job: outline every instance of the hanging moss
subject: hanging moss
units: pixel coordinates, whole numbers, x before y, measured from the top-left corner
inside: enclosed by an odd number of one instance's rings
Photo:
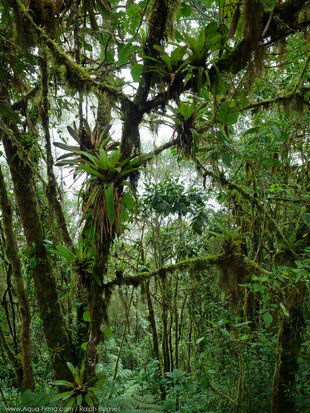
[[[175,35],[175,21],[176,17],[181,5],[181,0],[168,0],[168,5],[166,25],[164,33],[165,38],[173,40]]]
[[[261,35],[263,31],[263,16],[264,10],[262,4],[259,0],[245,0],[243,3],[241,14],[243,20],[245,24],[245,34],[247,46],[244,50],[245,53],[251,52],[253,57],[250,57],[247,74],[247,81],[248,87],[250,90],[256,77],[262,73],[264,66],[265,48],[262,42],[263,40]]]
[[[181,0],[153,0],[150,7],[149,19],[148,20],[149,24],[149,28],[147,44],[151,47],[150,53],[153,54],[152,46],[156,44],[160,44],[161,40],[173,39],[174,35],[174,28],[176,15],[179,9],[181,4]]]

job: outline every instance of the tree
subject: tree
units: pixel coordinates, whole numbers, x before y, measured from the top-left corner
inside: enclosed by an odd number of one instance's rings
[[[275,266],[286,266],[290,274],[308,246],[308,205],[303,196],[309,181],[306,159],[309,86],[308,72],[309,54],[309,5],[303,0],[289,0],[285,2],[245,0],[239,2],[160,0],[144,1],[38,1],[7,0],[1,4],[1,87],[0,92],[1,138],[13,185],[18,218],[27,242],[37,303],[56,379],[72,380],[72,364],[81,368],[80,341],[68,327],[71,322],[76,326],[86,317],[88,324],[82,328],[81,337],[87,339],[85,383],[94,376],[98,357],[98,347],[103,338],[102,326],[114,286],[126,283],[136,286],[145,281],[150,318],[153,310],[148,281],[158,271],[154,269],[145,276],[108,278],[107,272],[115,239],[123,233],[126,223],[133,218],[139,174],[153,158],[170,148],[175,148],[177,156],[192,160],[201,176],[223,192],[221,203],[227,208],[228,220],[212,234],[221,240],[223,248],[219,254],[193,262],[184,260],[180,249],[171,267],[158,274],[168,274],[177,269],[217,266],[222,278],[223,288],[236,306],[247,297],[239,284],[249,283],[249,274],[269,276]],[[293,411],[293,403],[287,402],[285,390],[293,381],[300,344],[299,337],[291,338],[292,324],[304,325],[300,304],[304,298],[304,285],[296,282],[285,304],[279,299],[278,305],[290,306],[290,317],[279,315],[278,357],[274,377],[272,401],[273,411]],[[81,227],[78,243],[71,239],[61,202],[52,153],[50,123],[60,121],[63,108],[76,110],[78,125],[67,125],[70,136],[76,141],[75,146],[56,141],[56,146],[65,151],[58,159],[57,166],[71,166],[77,175],[87,174],[80,191]],[[12,266],[19,306],[26,309],[21,315],[22,335],[23,387],[32,388],[28,342],[30,321],[16,252],[10,258],[8,250],[6,255]],[[75,274],[71,286],[76,283],[80,291],[80,310],[60,301],[62,291],[70,282],[66,277],[62,285],[53,252],[66,259]],[[147,124],[153,131],[162,123],[170,123],[172,139],[149,152],[143,152],[142,125]],[[196,209],[203,206],[193,194],[181,195],[168,188],[165,201],[160,207],[173,208],[182,227],[182,214],[192,201]],[[168,309],[165,302],[166,282],[162,277],[163,351],[166,373],[170,369],[172,349],[168,361]],[[12,230],[12,217],[2,184],[1,208],[6,242],[16,248]],[[178,284],[176,280],[174,301],[175,345],[175,361],[178,365]],[[91,129],[87,120],[89,99],[95,100],[96,126]],[[290,135],[297,124],[295,115],[285,120],[285,107],[303,114],[292,139]],[[112,118],[121,120],[120,138],[113,140],[111,134]],[[153,335],[154,353],[159,353],[156,344],[156,324],[150,319]],[[12,352],[2,338],[2,346],[14,361],[19,351]],[[196,221],[202,233],[204,217],[202,209]],[[254,312],[256,296],[249,286],[252,303],[247,302]],[[178,194],[180,207],[175,206],[170,198]],[[297,223],[294,231],[288,224],[293,216]],[[285,195],[282,199],[272,195],[282,189]],[[241,388],[234,404],[238,407],[241,402]],[[293,161],[294,156],[301,158],[301,165]],[[49,241],[58,246],[49,251]],[[275,207],[267,208],[267,200]]]

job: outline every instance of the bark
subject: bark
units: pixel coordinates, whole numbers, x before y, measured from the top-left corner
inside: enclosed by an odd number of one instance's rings
[[[148,321],[149,321],[152,333],[152,337],[153,349],[154,358],[158,361],[159,365],[159,372],[161,376],[161,369],[160,352],[159,347],[157,330],[156,323],[155,314],[151,297],[149,286],[149,282],[148,280],[145,284],[145,289],[147,301],[148,311]],[[163,385],[161,383],[160,386],[161,400],[164,400],[166,396],[165,390]]]
[[[104,319],[105,313],[105,305],[103,301],[103,276],[106,270],[110,247],[112,240],[106,238],[101,246],[100,256],[98,256],[95,265],[94,270],[97,280],[93,277],[89,280],[89,284],[87,288],[88,307],[90,315],[89,332],[88,345],[87,349],[86,374],[88,378],[92,377],[95,373],[95,370],[98,358],[97,349],[100,342],[102,341],[103,337],[101,330],[101,325]]]
[[[168,308],[166,296],[167,291],[166,290],[166,280],[163,278],[160,282],[161,291],[162,295],[162,311],[161,315],[162,323],[162,349],[164,364],[164,371],[169,373],[170,369],[169,345],[168,328]]]
[[[46,189],[46,193],[50,208],[50,215],[56,217],[57,224],[63,240],[69,249],[70,248],[74,252],[74,246],[68,231],[67,225],[61,203],[58,196],[58,187],[53,168],[53,159],[51,145],[51,138],[49,128],[49,116],[48,112],[49,108],[48,95],[48,72],[46,55],[43,55],[41,62],[41,97],[42,101],[40,109],[41,109],[40,114],[45,137],[45,140],[47,171],[48,184]]]
[[[277,347],[277,354],[272,390],[271,413],[293,413],[297,411],[294,401],[294,399],[290,394],[289,389],[293,390],[295,386],[295,376],[298,371],[298,359],[301,347],[302,339],[302,334],[300,334],[304,327],[304,321],[302,304],[295,304],[290,310],[290,317],[282,320],[280,322]]]
[[[66,361],[74,362],[72,349],[66,331],[67,327],[61,312],[59,303],[56,283],[51,262],[44,245],[45,235],[37,197],[34,185],[34,167],[31,161],[31,154],[29,153],[27,158],[27,153],[23,146],[23,139],[16,125],[7,120],[2,126],[0,132],[10,170],[13,183],[15,196],[25,235],[28,246],[32,249],[32,257],[35,264],[32,272],[36,297],[38,304],[46,340],[51,353],[51,359],[56,378],[71,380],[72,376],[70,371],[67,366]],[[10,102],[7,85],[7,74],[5,71],[0,87],[0,101],[11,107]],[[53,357],[53,349],[60,347],[59,357]],[[7,66],[4,58],[0,60],[4,69]]]
[[[18,300],[20,316],[21,316],[20,336],[23,372],[23,377],[22,390],[33,389],[33,375],[31,361],[31,350],[30,329],[31,315],[22,275],[22,265],[19,257],[17,244],[13,229],[13,218],[12,207],[8,198],[3,175],[0,167],[0,202],[2,213],[6,243],[6,254],[11,266],[15,289]]]
[[[18,387],[22,389],[23,387],[23,369],[22,365],[20,361],[15,355],[13,351],[9,345],[7,341],[1,326],[0,324],[0,348],[2,353],[6,354],[9,360],[12,364],[14,368],[17,381],[18,385]]]
[[[61,346],[62,349],[60,354],[61,358],[52,359],[55,374],[56,378],[66,379],[71,380],[72,376],[66,364],[67,361],[73,362],[72,350],[68,338],[66,331],[66,326],[59,305],[56,283],[51,262],[44,245],[45,236],[38,203],[34,186],[32,169],[27,161],[23,160],[20,156],[17,146],[12,142],[13,136],[13,130],[11,136],[3,133],[3,143],[7,159],[9,164],[14,187],[14,191],[28,246],[32,248],[33,257],[35,260],[36,264],[32,271],[37,302],[38,302],[41,318],[47,343],[52,352],[54,348]],[[18,131],[14,130],[14,136],[18,137]]]

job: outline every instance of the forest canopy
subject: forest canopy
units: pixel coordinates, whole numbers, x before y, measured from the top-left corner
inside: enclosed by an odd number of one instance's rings
[[[165,412],[256,412],[289,413],[310,411],[310,356],[309,303],[310,231],[309,39],[310,1],[297,0],[1,0],[0,5],[0,321],[0,409],[21,408],[50,408],[82,411]]]

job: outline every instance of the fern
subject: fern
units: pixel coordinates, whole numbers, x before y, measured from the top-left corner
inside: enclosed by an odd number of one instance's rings
[[[138,396],[140,395],[134,395],[130,397],[117,397],[109,399],[101,400],[101,406],[107,409],[110,408],[118,408],[120,412],[125,413],[154,413],[163,412],[163,408],[159,404],[159,402],[155,400],[154,396],[150,395]]]

